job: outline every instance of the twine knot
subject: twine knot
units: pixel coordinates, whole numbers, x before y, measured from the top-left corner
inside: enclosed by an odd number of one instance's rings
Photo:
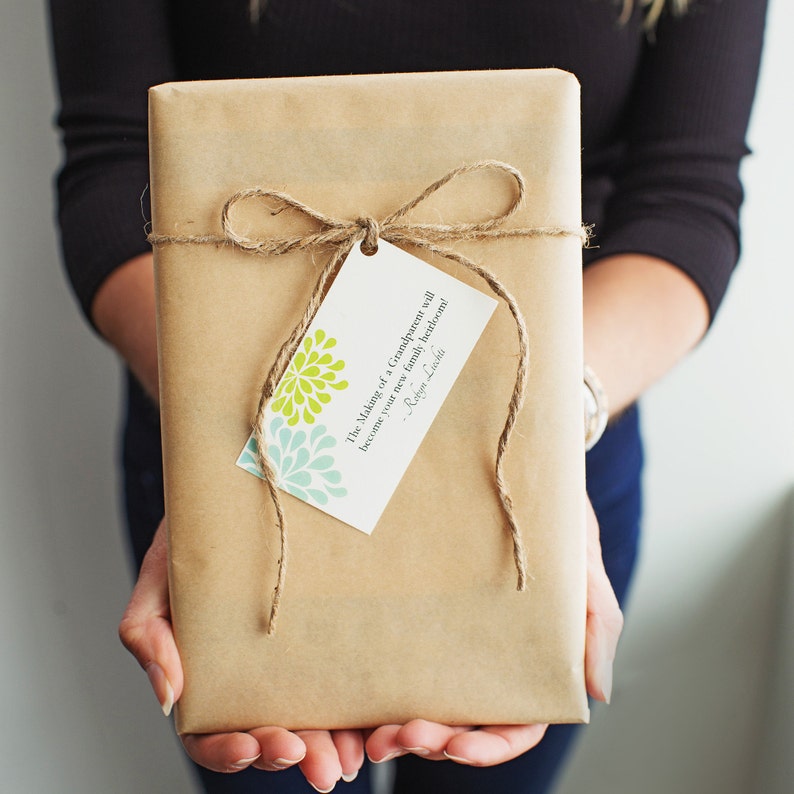
[[[378,241],[380,234],[380,226],[376,220],[370,216],[366,216],[356,219],[356,224],[360,227],[364,234],[361,244],[361,252],[368,256],[374,255],[378,249]]]
[[[525,591],[527,576],[526,554],[503,470],[503,461],[516,420],[524,401],[529,365],[528,333],[523,315],[515,299],[493,273],[453,249],[440,244],[444,242],[509,238],[578,237],[586,247],[589,235],[589,229],[558,226],[522,228],[508,228],[503,225],[522,205],[526,188],[521,172],[508,164],[490,159],[455,168],[380,222],[366,214],[353,221],[327,216],[283,192],[259,188],[245,189],[234,194],[226,202],[220,215],[224,235],[182,236],[149,234],[151,245],[178,244],[230,244],[251,253],[273,255],[331,245],[335,250],[317,280],[303,315],[281,347],[261,389],[259,404],[254,422],[254,434],[258,449],[258,461],[275,510],[280,537],[281,551],[268,628],[269,635],[274,632],[286,575],[288,552],[285,519],[277,486],[277,477],[267,454],[267,440],[264,429],[267,406],[315,314],[332,279],[355,243],[360,240],[362,253],[370,256],[377,251],[379,238],[398,245],[412,245],[460,264],[483,280],[494,294],[505,302],[515,322],[519,349],[515,380],[504,427],[498,441],[494,472],[495,484],[512,540],[514,561],[517,573],[517,590]],[[507,174],[512,180],[515,191],[509,207],[501,213],[482,221],[447,224],[410,223],[404,219],[415,207],[456,177],[479,170],[491,170]],[[252,198],[263,198],[278,202],[279,206],[272,214],[291,208],[320,223],[320,230],[291,238],[251,238],[236,231],[232,219],[232,209],[238,203]]]

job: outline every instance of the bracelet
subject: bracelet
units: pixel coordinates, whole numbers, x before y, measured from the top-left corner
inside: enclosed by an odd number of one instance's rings
[[[591,450],[602,436],[606,428],[608,420],[608,400],[602,384],[590,367],[585,364],[584,369],[584,416],[585,438],[585,451]]]

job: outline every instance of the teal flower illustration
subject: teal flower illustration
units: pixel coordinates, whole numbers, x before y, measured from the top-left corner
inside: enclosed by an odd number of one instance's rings
[[[302,419],[305,424],[314,424],[316,418],[321,412],[324,405],[330,402],[331,398],[330,390],[342,390],[348,388],[348,381],[336,379],[346,365],[342,359],[335,360],[329,350],[336,346],[337,340],[328,336],[325,331],[317,329],[312,336],[305,336],[298,351],[293,358],[277,389],[270,407],[273,413],[279,413],[285,417],[290,426],[294,426]]]
[[[278,477],[278,487],[307,502],[325,506],[331,497],[338,498],[347,496],[347,490],[341,486],[341,473],[333,468],[335,464],[334,458],[325,452],[337,445],[336,439],[327,434],[325,426],[315,426],[308,435],[304,430],[292,430],[281,416],[277,416],[270,423],[268,435],[268,454]],[[236,464],[261,478],[262,474],[257,461],[257,443],[252,435]]]

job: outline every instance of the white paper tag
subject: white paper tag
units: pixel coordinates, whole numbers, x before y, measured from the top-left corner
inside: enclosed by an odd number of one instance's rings
[[[365,256],[357,244],[346,259],[299,346],[269,405],[266,423],[268,453],[277,474],[279,488],[370,535],[496,307],[497,301],[381,239],[375,256]],[[261,478],[256,461],[256,443],[252,435],[236,464]]]

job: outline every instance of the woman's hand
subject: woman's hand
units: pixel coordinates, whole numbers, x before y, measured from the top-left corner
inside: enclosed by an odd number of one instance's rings
[[[449,760],[473,766],[491,766],[513,759],[534,747],[543,737],[548,726],[543,724],[472,727],[453,727],[415,719],[404,725],[387,725],[373,730],[366,742],[367,753],[374,762],[381,762],[410,753],[432,760]],[[588,498],[586,505],[587,537],[587,574],[588,578],[585,671],[587,691],[595,699],[609,703],[612,686],[612,667],[623,622],[622,614],[603,565],[597,520]]]
[[[311,785],[321,791],[329,791],[340,777],[352,778],[363,764],[364,740],[359,731],[300,731],[293,733],[279,727],[264,727],[246,732],[182,736],[182,741],[192,760],[214,771],[235,772],[250,766],[272,771],[298,765]],[[165,523],[158,528],[119,629],[122,641],[145,670],[166,715],[182,693],[183,671],[171,628],[168,594]],[[474,766],[491,766],[510,760],[532,748],[543,738],[547,725],[515,725],[479,727],[448,726],[417,719],[404,725],[383,725],[370,733],[365,748],[372,761],[380,762],[410,753],[432,760],[450,760]],[[587,692],[596,699],[609,702],[612,685],[612,666],[623,623],[623,617],[603,566],[597,521],[588,499],[587,506],[587,549],[588,593],[585,668]]]
[[[217,772],[236,772],[251,766],[262,770],[275,771],[299,765],[308,782],[319,791],[329,791],[340,778],[353,779],[364,761],[363,735],[358,731],[299,731],[294,733],[278,727],[263,727],[244,732],[181,736],[186,752],[197,763]],[[164,713],[168,715],[181,694],[184,680],[180,658],[174,639],[170,618],[167,571],[167,546],[165,522],[161,522],[145,558],[139,576],[119,628],[120,639],[147,673]]]

